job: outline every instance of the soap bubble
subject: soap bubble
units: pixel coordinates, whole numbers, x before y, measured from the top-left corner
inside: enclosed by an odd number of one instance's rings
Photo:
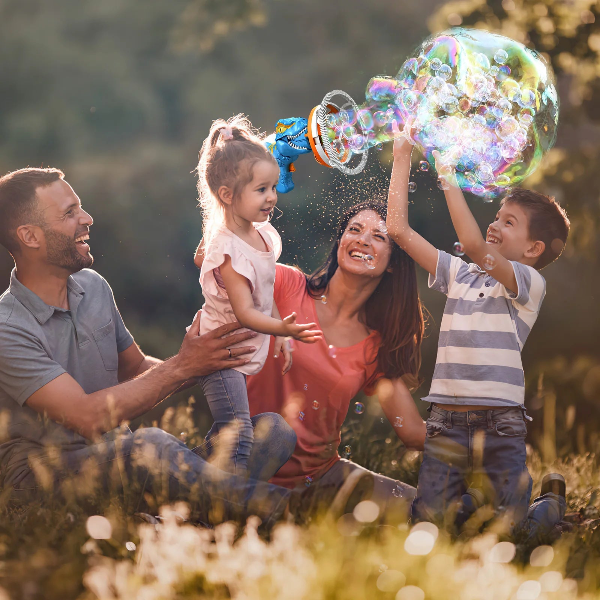
[[[420,161],[419,166],[419,170],[424,172],[428,171],[429,167],[429,163],[426,161]]]
[[[395,497],[399,497],[397,498],[403,497],[402,489],[400,485],[396,485],[394,489],[392,491],[392,495]]]
[[[414,182],[409,182],[408,187],[408,191],[411,193],[415,192],[417,188],[417,184]]]
[[[356,402],[354,407],[354,411],[355,413],[360,415],[363,414],[365,408],[364,404],[360,402]]]
[[[501,65],[505,63],[508,58],[508,53],[503,49],[499,49],[494,53],[494,58],[495,62]]]
[[[91,538],[100,540],[105,539],[110,539],[112,535],[112,526],[109,520],[100,515],[93,515],[88,518],[86,522],[86,528],[87,532]]]
[[[332,358],[336,358],[336,349],[333,345],[329,345],[328,349],[328,353]]]
[[[304,421],[305,417],[305,413],[302,411],[300,411],[298,417],[300,421]]]
[[[506,188],[518,185],[536,169],[545,154],[554,144],[558,124],[559,104],[552,68],[540,54],[509,38],[480,30],[454,28],[425,40],[405,63],[395,77],[373,77],[367,86],[365,103],[360,106],[347,101],[335,120],[324,120],[329,140],[337,153],[336,141],[344,148],[338,153],[342,163],[355,153],[365,155],[369,148],[378,147],[402,134],[410,122],[410,141],[420,147],[425,161],[433,165],[432,152],[437,149],[456,170],[456,183],[460,188],[489,200],[505,193]],[[412,181],[408,189],[413,192],[417,187]]]
[[[460,242],[455,242],[453,248],[454,254],[459,257],[464,255],[465,254],[463,246]]]
[[[319,402],[316,400],[315,399],[312,403],[312,406],[313,410],[318,410],[320,406]]]
[[[132,552],[136,550],[136,544],[133,542],[130,541],[126,542],[125,546],[127,550]]]
[[[397,416],[394,421],[393,426],[397,428],[399,428],[403,427],[403,423],[404,419],[402,416]]]
[[[494,269],[496,265],[496,260],[491,254],[487,254],[484,258],[482,264],[484,270],[489,271]]]
[[[350,458],[352,451],[351,446],[347,445],[348,446],[345,446],[343,454],[345,458]]]
[[[306,476],[304,482],[305,482],[305,486],[308,487],[312,484],[313,480],[313,478],[309,476]]]

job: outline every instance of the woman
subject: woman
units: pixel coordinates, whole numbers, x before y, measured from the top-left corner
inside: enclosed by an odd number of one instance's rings
[[[352,399],[361,389],[371,396],[382,378],[390,382],[378,396],[384,413],[390,422],[397,425],[394,430],[403,443],[410,448],[423,449],[425,425],[406,386],[417,387],[420,362],[420,348],[424,327],[422,310],[418,295],[414,262],[386,235],[386,205],[369,201],[350,208],[341,218],[335,242],[325,263],[310,278],[294,267],[277,264],[274,298],[282,316],[296,312],[300,322],[316,322],[325,339],[312,345],[294,344],[292,369],[282,376],[283,358],[273,358],[273,340],[264,370],[248,379],[248,394],[251,414],[274,412],[282,414],[297,434],[296,448],[291,458],[270,481],[287,488],[308,484],[336,498],[336,502],[346,501],[358,480],[362,480],[354,498],[373,497],[383,511],[398,498],[411,500],[416,490],[411,486],[368,471],[359,465],[341,458],[337,451],[341,438],[341,427]],[[338,494],[342,487],[347,493]]]

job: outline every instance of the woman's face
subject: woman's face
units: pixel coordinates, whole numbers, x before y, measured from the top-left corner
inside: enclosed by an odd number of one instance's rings
[[[339,268],[349,273],[374,277],[380,277],[388,269],[392,248],[391,241],[387,233],[385,222],[374,210],[364,210],[351,217],[340,240],[337,255]]]

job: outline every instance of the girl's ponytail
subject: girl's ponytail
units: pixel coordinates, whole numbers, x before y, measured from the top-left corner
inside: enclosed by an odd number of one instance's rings
[[[275,160],[263,142],[264,136],[259,134],[244,115],[240,114],[227,120],[219,119],[213,122],[209,133],[202,145],[197,166],[199,202],[203,217],[203,238],[205,245],[224,222],[224,206],[219,197],[219,189],[224,185],[232,190],[234,202],[238,198],[243,187],[252,180],[254,164],[261,160],[272,161],[277,164]]]

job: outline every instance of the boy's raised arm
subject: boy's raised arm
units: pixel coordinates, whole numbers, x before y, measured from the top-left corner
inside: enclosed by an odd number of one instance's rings
[[[440,177],[446,182],[445,189],[445,196],[455,231],[466,255],[484,270],[489,273],[499,282],[512,292],[518,293],[518,287],[513,267],[510,261],[503,256],[491,245],[487,244],[456,180],[455,174],[453,169],[442,163],[441,154],[434,150],[433,155],[436,161],[436,169]]]
[[[431,274],[435,276],[437,266],[438,252],[436,248],[411,228],[408,222],[408,185],[410,173],[412,146],[405,137],[395,138],[393,150],[394,158],[388,198],[388,207],[386,224],[390,237],[421,266]]]

